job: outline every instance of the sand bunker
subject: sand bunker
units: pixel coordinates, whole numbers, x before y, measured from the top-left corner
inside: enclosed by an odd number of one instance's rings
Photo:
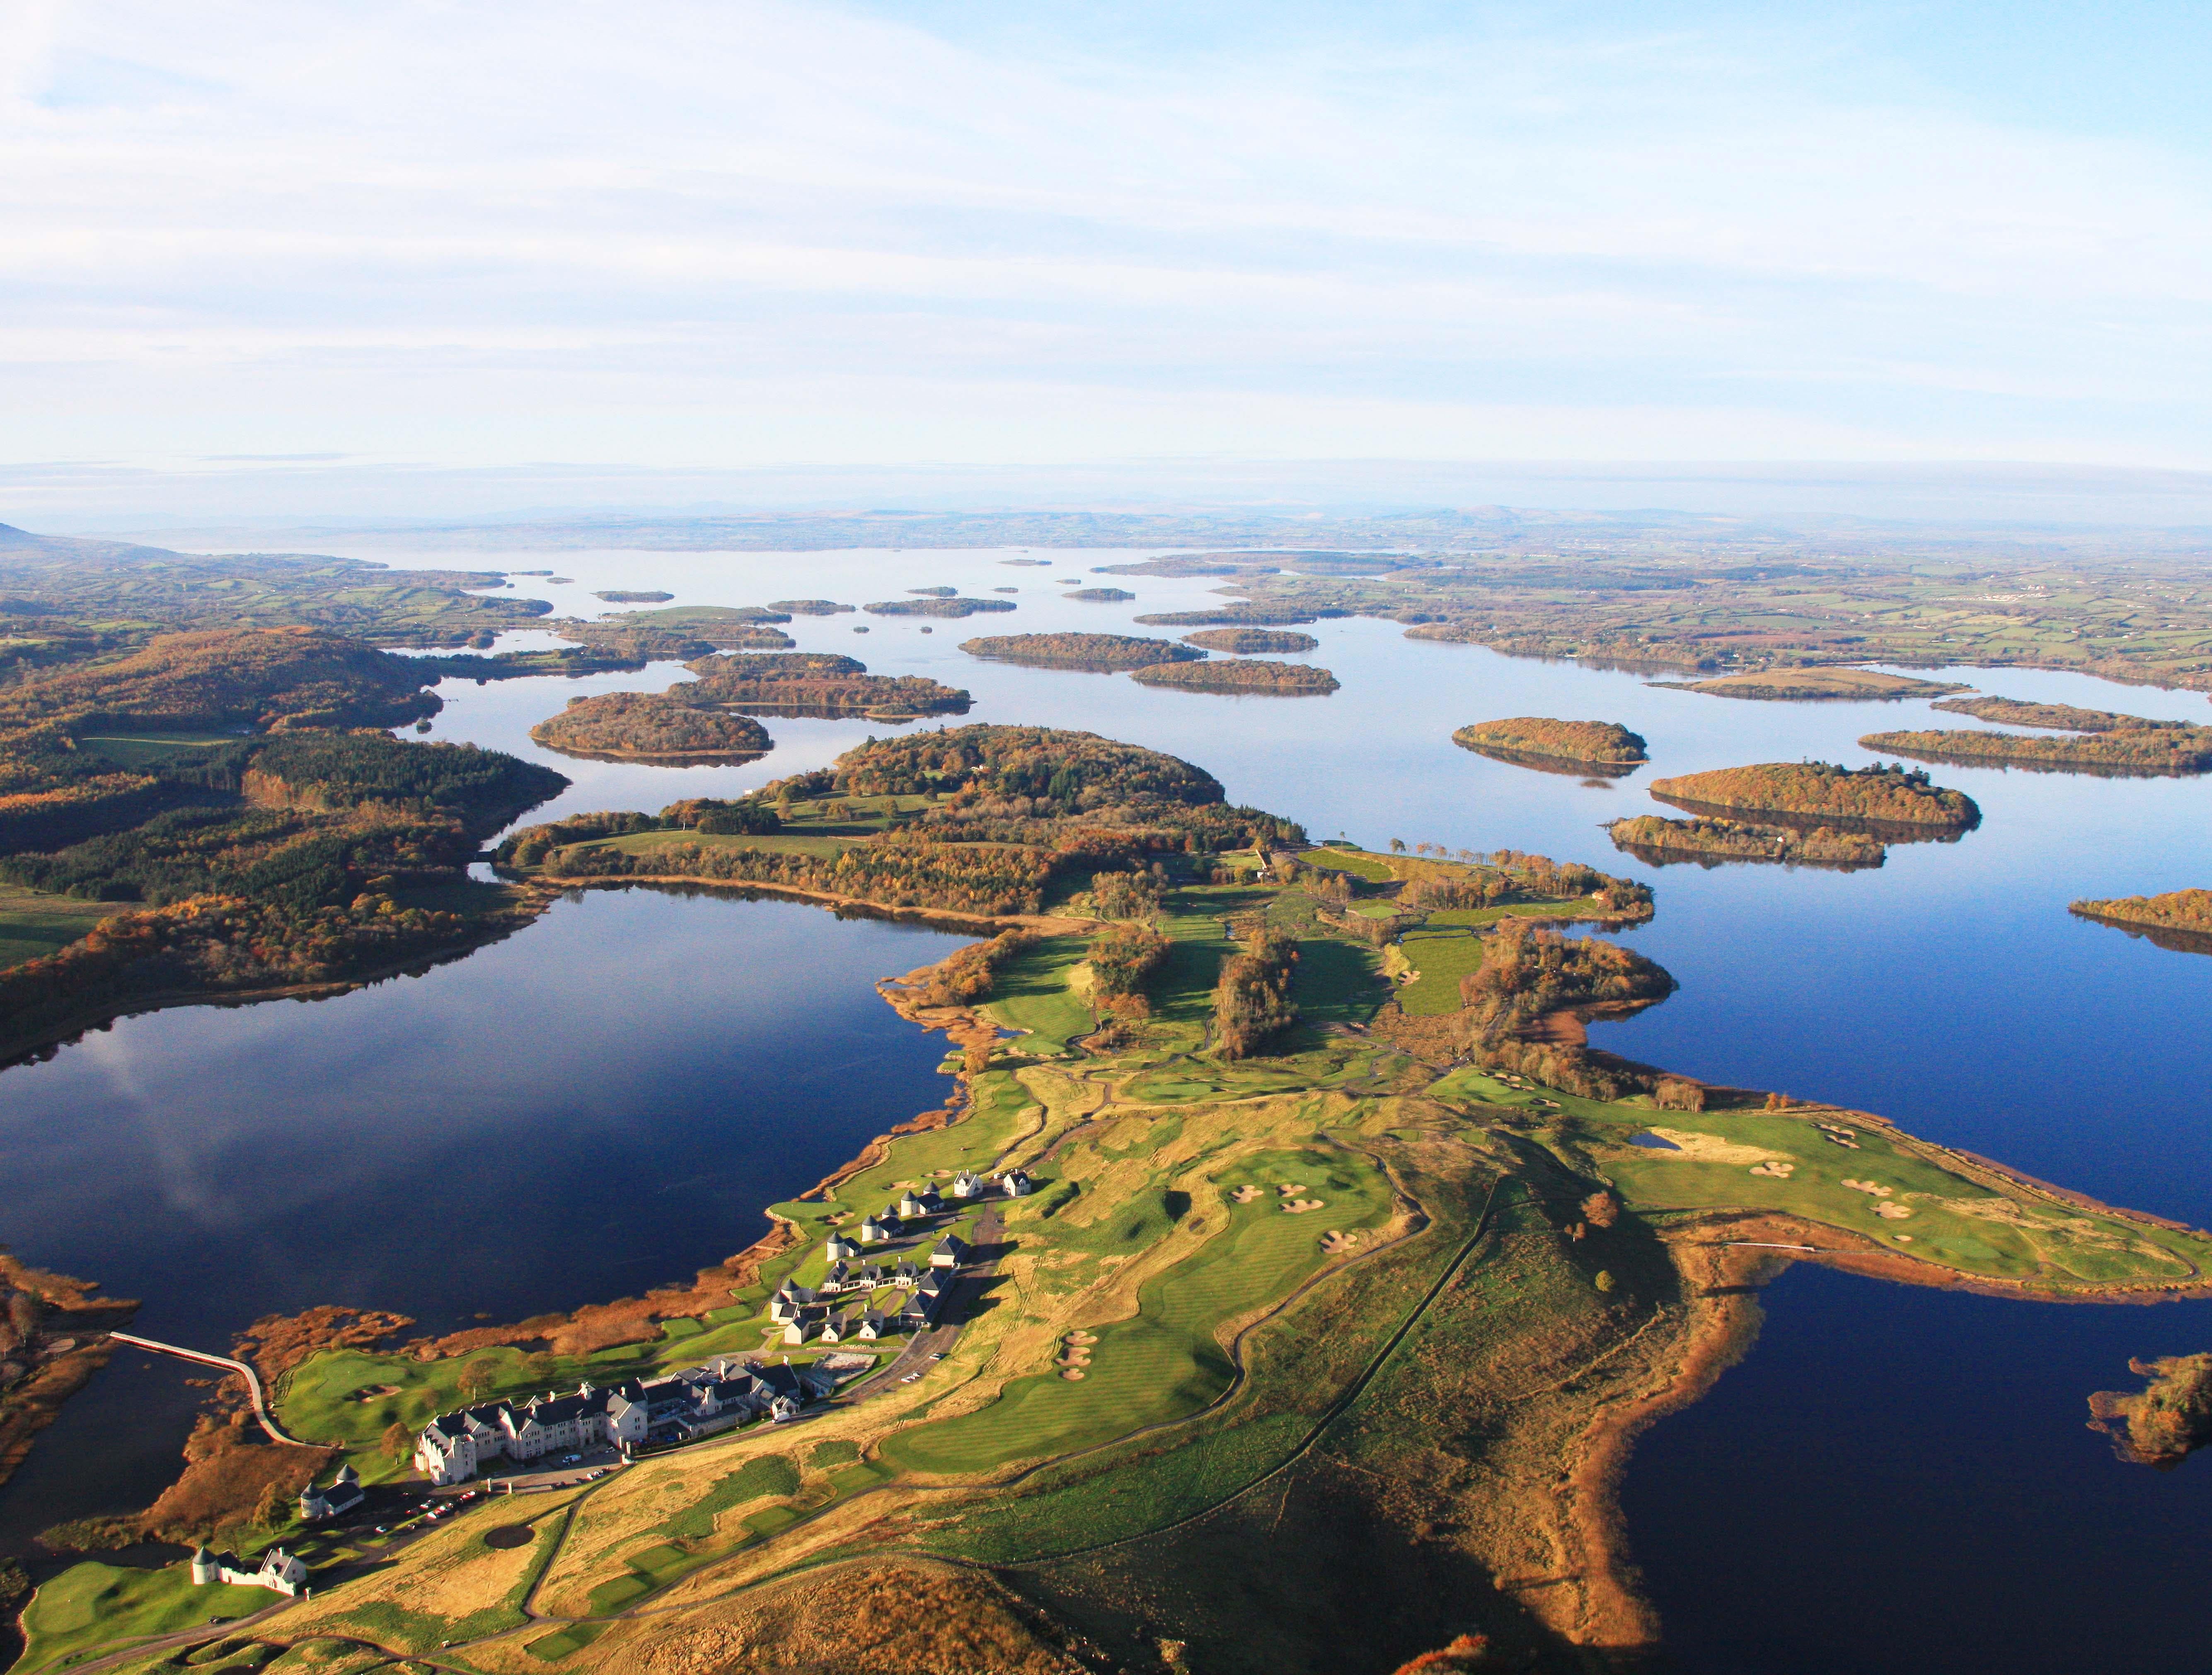
[[[1239,1203],[1249,1203],[1262,1196],[1260,1188],[1255,1185],[1245,1185],[1238,1187],[1230,1195],[1233,1202]]]
[[[1349,1235],[1333,1229],[1322,1239],[1320,1247],[1324,1253],[1331,1255],[1348,1253],[1356,1248],[1358,1241],[1356,1235]]]
[[[1643,1152],[1644,1156],[1671,1161],[1677,1159],[1729,1164],[1749,1165],[1773,1162],[1795,1163],[1785,1154],[1726,1140],[1710,1135],[1656,1126],[1648,1131],[1670,1142],[1676,1149],[1671,1153],[1654,1149]]]
[[[1301,1184],[1287,1184],[1278,1186],[1278,1192],[1286,1197],[1291,1195],[1304,1192],[1306,1189]]]
[[[1066,1335],[1062,1342],[1072,1346],[1081,1346],[1094,1343],[1097,1341],[1097,1336],[1085,1331],[1079,1330]]]
[[[1323,1201],[1308,1198],[1287,1199],[1279,1207],[1287,1213],[1302,1214],[1325,1207]]]
[[[1855,1130],[1838,1125],[1823,1123],[1819,1123],[1814,1125],[1825,1139],[1839,1146],[1853,1149],[1862,1148],[1855,1136]]]
[[[1881,1203],[1875,1205],[1875,1213],[1881,1217],[1892,1220],[1909,1218],[1913,1211],[1906,1206],[1892,1203]]]
[[[1060,1376],[1065,1380],[1072,1381],[1079,1381],[1084,1379],[1085,1375],[1082,1369],[1070,1368],[1061,1372]]]
[[[1747,1172],[1752,1175],[1787,1180],[1793,1173],[1797,1165],[1791,1161],[1777,1160],[1753,1166]]]
[[[1887,1198],[1893,1196],[1893,1189],[1871,1181],[1844,1178],[1840,1184],[1846,1188],[1881,1198]]]

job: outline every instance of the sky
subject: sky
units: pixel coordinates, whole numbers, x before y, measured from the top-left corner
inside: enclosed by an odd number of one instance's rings
[[[2212,131],[2201,110],[2212,66],[2212,8],[2172,4],[1348,4],[953,3],[385,0],[0,0],[0,521],[18,484],[56,478],[145,501],[165,475],[234,480],[583,466],[677,478],[778,468],[1227,460],[2019,461],[2212,469]]]

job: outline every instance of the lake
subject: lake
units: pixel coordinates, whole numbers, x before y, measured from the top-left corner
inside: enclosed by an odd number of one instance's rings
[[[1956,843],[1900,845],[1873,872],[1646,864],[1613,851],[1599,824],[1656,807],[1650,778],[1763,760],[1871,760],[1854,740],[1874,729],[1977,724],[1915,702],[1776,704],[1662,690],[1639,676],[1406,640],[1395,624],[1327,620],[1309,628],[1344,687],[1327,698],[1230,698],[975,661],[957,649],[971,636],[1066,629],[1143,633],[1133,614],[1213,604],[1212,579],[1116,578],[1133,603],[1067,601],[1059,578],[1136,555],[1046,551],[1048,569],[1007,566],[1019,552],[552,553],[508,557],[574,581],[516,586],[590,615],[599,588],[666,588],[679,604],[751,605],[801,593],[861,604],[928,585],[1017,588],[1018,611],[952,622],[841,616],[790,624],[799,644],[969,688],[976,720],[1082,727],[1181,754],[1319,837],[1534,850],[1650,880],[1659,911],[1626,939],[1675,973],[1681,991],[1638,1019],[1595,1026],[1596,1045],[1692,1075],[1861,1107],[2064,1185],[2203,1226],[2212,1220],[2212,1056],[2202,1045],[2212,964],[2068,916],[2068,900],[2203,885],[2212,780],[2106,780],[1946,765],[1933,772],[1981,804],[1984,824]],[[41,1064],[0,1072],[0,1155],[16,1189],[3,1236],[24,1257],[148,1299],[140,1330],[215,1347],[257,1315],[325,1300],[395,1308],[441,1327],[623,1294],[724,1256],[754,1236],[759,1206],[811,1183],[873,1133],[940,1098],[936,1045],[894,1017],[870,985],[954,945],[947,938],[783,904],[599,893],[465,960],[320,1005],[186,1010],[127,1021]],[[2212,1605],[2157,1578],[2209,1510],[2203,1470],[2126,1467],[2082,1424],[2090,1391],[2127,1386],[2126,1356],[2212,1348],[2212,1306],[2043,1307],[1796,1271],[1771,1289],[1766,1338],[1709,1398],[1650,1433],[1628,1477],[1632,1544],[1686,1666],[1710,1671],[2103,1667],[2120,1616],[2147,1656],[2212,1630]],[[530,745],[527,728],[580,692],[660,689],[684,672],[664,665],[641,674],[446,685],[431,736],[477,741],[552,764],[576,783],[530,818],[730,793],[827,762],[883,724],[765,717],[777,749],[744,766],[679,769],[568,761]],[[75,1404],[0,1500],[0,1540],[166,1477],[189,1416],[181,1376],[123,1358]],[[1466,722],[1518,714],[1620,721],[1648,738],[1651,766],[1600,787],[1474,757],[1449,740]],[[2201,721],[2206,699],[2065,675],[1955,671],[1984,691]],[[1960,1626],[2008,1611],[2033,1581],[2034,1630],[1971,1644]],[[2068,1565],[2063,1593],[2030,1559],[2092,1550],[2129,1561]],[[398,561],[483,567],[483,554],[422,554]]]

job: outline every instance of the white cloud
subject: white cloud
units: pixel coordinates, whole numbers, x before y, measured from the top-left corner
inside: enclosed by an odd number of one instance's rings
[[[2212,286],[2212,206],[2202,159],[2149,143],[2027,128],[1807,72],[1818,32],[1461,34],[1412,46],[1380,34],[1198,54],[960,42],[853,9],[781,3],[289,5],[21,4],[0,15],[0,457],[142,456],[331,448],[403,458],[707,460],[1091,457],[1199,452],[1436,454],[1438,447],[1551,454],[2067,457],[2201,463],[2212,451],[2203,306]]]

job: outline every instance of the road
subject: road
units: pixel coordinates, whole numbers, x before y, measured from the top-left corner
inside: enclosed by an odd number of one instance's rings
[[[114,1342],[145,1350],[167,1355],[198,1364],[222,1368],[241,1376],[247,1387],[254,1412],[264,1431],[276,1442],[289,1446],[319,1447],[289,1436],[276,1425],[268,1408],[262,1386],[256,1372],[246,1362],[115,1331],[108,1335]]]

